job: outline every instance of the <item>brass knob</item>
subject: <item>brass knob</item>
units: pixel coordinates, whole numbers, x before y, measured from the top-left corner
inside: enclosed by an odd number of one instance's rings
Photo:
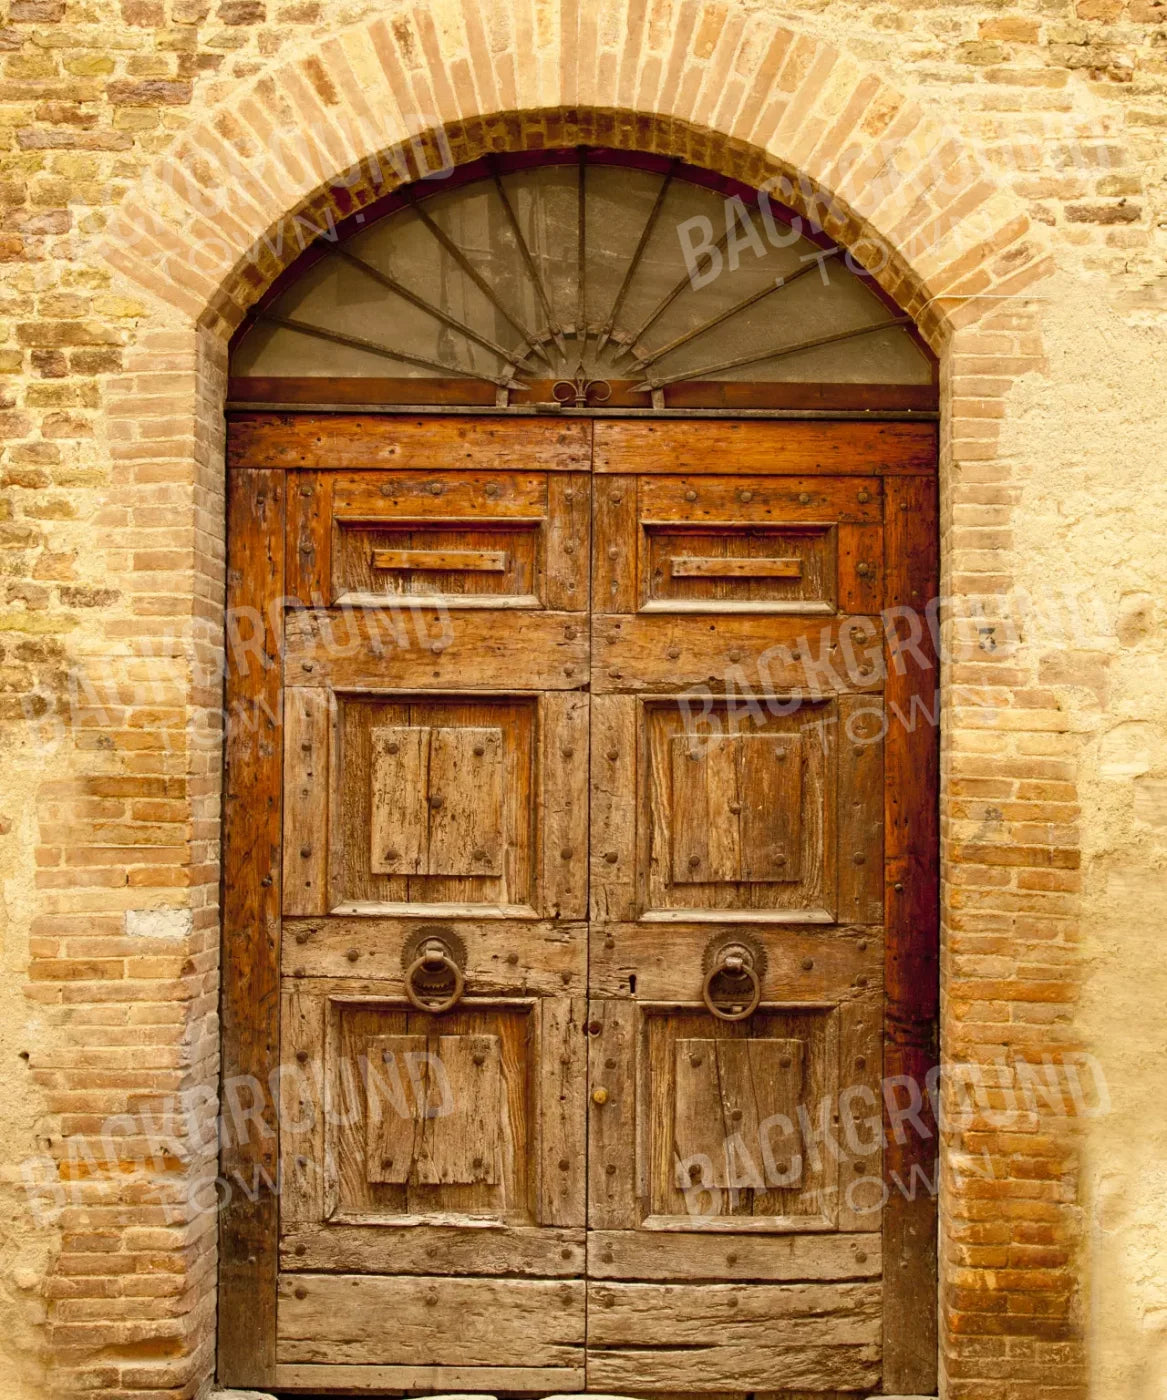
[[[598,1087],[592,1091],[592,1101],[598,1106],[602,1106],[608,1102],[609,1095],[607,1089],[603,1087]]]

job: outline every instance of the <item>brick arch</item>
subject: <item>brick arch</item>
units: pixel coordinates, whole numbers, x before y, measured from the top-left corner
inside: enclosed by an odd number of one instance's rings
[[[536,21],[531,0],[448,0],[434,13],[401,10],[354,26],[275,66],[181,137],[123,203],[103,242],[107,260],[161,303],[224,335],[303,246],[303,233],[354,211],[413,176],[420,154],[428,169],[472,160],[492,150],[589,143],[675,155],[756,188],[777,181],[782,201],[817,220],[864,263],[937,349],[955,326],[976,318],[996,297],[1015,294],[1045,271],[1042,243],[1017,198],[1000,190],[958,134],[843,51],[820,38],[773,25],[764,15],[735,15],[713,0],[685,7],[685,21],[657,34],[638,0],[615,0],[604,12],[583,6],[572,31],[559,10]]]

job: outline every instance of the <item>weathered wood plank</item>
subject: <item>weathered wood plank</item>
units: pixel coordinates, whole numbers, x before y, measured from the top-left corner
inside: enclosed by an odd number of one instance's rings
[[[228,453],[229,467],[308,468],[406,468],[427,471],[524,469],[588,471],[590,467],[591,423],[586,421],[456,417],[380,417],[357,413],[339,414],[241,412],[232,416]]]
[[[312,610],[290,614],[286,627],[286,671],[290,684],[373,690],[429,689],[564,690],[581,688],[588,680],[588,629],[578,615],[539,612],[463,611],[454,620],[431,607],[414,606],[406,600],[391,600],[378,607],[337,613]]]
[[[463,919],[444,918],[442,923],[459,937],[467,949],[467,995],[579,995],[585,990],[587,925],[575,922]],[[324,919],[309,918],[286,921],[282,962],[285,975],[308,979],[326,979],[351,989],[378,988],[380,996],[404,996],[400,941],[417,920],[335,916]]]
[[[879,1232],[844,1236],[828,1234],[759,1236],[666,1234],[662,1232],[593,1230],[588,1237],[588,1277],[648,1281],[820,1281],[878,1278],[881,1271],[881,1237]]]
[[[621,476],[594,482],[593,607],[600,612],[633,612],[642,600],[637,570],[639,561],[637,500],[638,482],[634,476]]]
[[[590,607],[591,546],[592,512],[590,475],[556,473],[549,477],[547,483],[548,497],[544,567],[545,586],[542,592],[547,608],[572,612]]]
[[[878,1283],[730,1284],[594,1283],[588,1289],[588,1386],[618,1392],[639,1389],[697,1390],[722,1388],[728,1375],[742,1391],[807,1386],[859,1388],[878,1384],[880,1377],[880,1309],[882,1290]]]
[[[937,1379],[937,1197],[927,1186],[936,1179],[937,1132],[924,1086],[937,1058],[939,922],[938,856],[939,836],[939,672],[925,610],[938,591],[937,487],[934,478],[888,482],[885,543],[886,604],[900,638],[916,638],[914,651],[904,650],[889,657],[887,693],[889,725],[885,743],[886,1000],[884,1026],[884,1075],[901,1083],[896,1100],[905,1105],[913,1085],[921,1101],[919,1118],[928,1137],[907,1123],[890,1135],[883,1163],[890,1196],[884,1210],[884,1250],[888,1283],[884,1322],[886,1390],[920,1394],[934,1392]]]
[[[547,516],[548,482],[545,472],[528,470],[392,471],[331,474],[333,518],[341,525],[359,522],[394,524],[415,522],[429,530],[443,530],[450,548],[459,547],[458,533],[487,527],[496,522],[501,525],[538,524]],[[520,458],[507,463],[513,467],[524,465]]]
[[[636,916],[636,811],[638,780],[638,742],[635,705],[627,696],[593,695],[591,702],[592,735],[591,748],[591,788],[590,893],[591,917],[595,920],[629,919]]]
[[[332,499],[333,477],[330,473],[298,472],[288,476],[286,539],[286,593],[289,599],[303,606],[322,606],[332,601]]]
[[[636,1106],[636,1006],[629,1000],[592,1000],[588,1009],[589,1094],[588,1119],[588,1224],[593,1228],[630,1228],[638,1223],[635,1136],[637,1123]]]
[[[491,1392],[506,1392],[547,1394],[551,1392],[574,1393],[585,1389],[585,1373],[582,1365],[575,1368],[485,1366],[481,1367],[439,1365],[428,1366],[332,1365],[279,1364],[276,1369],[276,1385],[298,1391],[321,1392],[339,1390],[343,1393],[370,1391],[385,1394],[421,1392],[480,1394]]]
[[[839,917],[848,922],[880,925],[883,915],[883,747],[884,707],[881,695],[839,697],[837,752],[838,887],[837,894]]]
[[[395,1229],[384,1225],[322,1224],[293,1226],[284,1232],[280,1250],[280,1266],[283,1271],[385,1274],[518,1275],[539,1277],[580,1276],[585,1270],[584,1230],[533,1226],[494,1226],[414,1225]]]
[[[587,1005],[582,997],[548,997],[540,1003],[538,1150],[539,1160],[536,1185],[538,1196],[538,1218],[542,1224],[561,1226],[584,1226],[586,1219],[587,1168],[587,1047],[585,1040]],[[554,1271],[579,1273],[579,1269]]]
[[[728,523],[758,526],[812,522],[869,522],[878,527],[882,506],[882,483],[878,477],[795,477],[758,475],[710,476],[691,474],[643,477],[640,483],[640,518],[647,522]],[[680,464],[673,470],[684,473]]]
[[[887,474],[935,471],[938,430],[935,424],[714,421],[600,421],[595,423],[595,468],[596,472],[651,473],[744,473],[828,475]]]
[[[399,1366],[506,1366],[519,1357],[529,1367],[573,1367],[583,1361],[585,1286],[582,1281],[361,1275],[298,1274],[280,1279],[278,1314],[278,1354],[280,1363]]]
[[[802,560],[797,558],[756,557],[734,558],[709,558],[697,556],[674,556],[668,561],[672,576],[721,579],[742,579],[775,578],[800,579],[803,571]]]
[[[278,1062],[281,849],[282,719],[280,611],[268,605],[284,594],[284,480],[275,472],[234,473],[228,483],[228,612],[222,908],[222,1073],[225,1082],[238,1078],[265,1085]],[[254,1192],[232,1191],[220,1214],[218,1367],[220,1378],[235,1386],[268,1387],[274,1375],[277,1197],[262,1186]],[[264,1134],[244,1118],[242,1132],[224,1132],[219,1163],[225,1179],[251,1183],[278,1180],[278,1128],[270,1101],[255,1105],[269,1129]]]
[[[728,612],[703,615],[653,613],[636,615],[597,615],[593,621],[593,692],[665,692],[689,689],[697,691],[693,704],[699,705],[700,693],[724,693],[727,689],[786,694],[797,689],[810,696],[880,688],[883,671],[877,660],[874,670],[850,662],[842,643],[843,630],[853,630],[852,621],[842,618],[745,614]]]
[[[637,997],[649,1002],[700,1004],[703,949],[714,934],[732,932],[741,925],[728,920],[718,923],[611,923],[592,927],[590,977],[594,994],[601,997],[628,995],[630,979],[635,979]],[[769,957],[763,987],[765,1002],[833,1002],[861,994],[854,981],[862,976],[870,988],[882,983],[883,955],[881,932],[878,928],[844,926],[823,930],[794,927],[774,928],[750,924],[750,933],[762,942]]]
[[[325,1105],[323,1092],[325,1053],[325,1001],[300,984],[286,984],[282,995],[279,1106],[281,1130],[281,1186],[279,1224],[281,1231],[298,1222],[318,1222],[324,1218]]]
[[[323,914],[327,907],[330,729],[335,717],[331,694],[321,689],[289,686],[284,693],[283,814],[284,839],[283,858],[283,916]]]
[[[549,916],[564,919],[587,918],[589,818],[589,696],[571,692],[558,692],[545,695],[541,703],[542,792],[541,801],[543,868],[542,908]]]

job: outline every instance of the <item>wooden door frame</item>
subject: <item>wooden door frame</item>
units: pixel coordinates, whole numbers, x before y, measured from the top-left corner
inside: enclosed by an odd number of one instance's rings
[[[397,435],[424,433],[428,416],[305,413],[296,417],[252,412],[234,418],[228,426],[226,710],[222,844],[221,1069],[226,1101],[220,1170],[227,1187],[219,1228],[218,1373],[233,1386],[265,1388],[275,1383],[279,1133],[269,1082],[279,1066],[279,972],[282,848],[282,608],[270,605],[285,596],[285,470],[351,465],[353,419],[360,419],[362,466],[389,465]],[[911,628],[911,642],[922,665],[887,665],[884,818],[885,939],[884,1110],[884,1388],[889,1393],[928,1393],[935,1390],[937,1361],[936,1129],[925,1084],[937,1061],[939,918],[939,670],[929,626]],[[774,427],[762,461],[732,469],[792,474],[880,474],[884,476],[884,618],[922,617],[939,588],[936,431],[934,424],[785,419]],[[690,429],[690,421],[655,424],[659,444]],[[715,425],[732,436],[736,419],[726,414]]]

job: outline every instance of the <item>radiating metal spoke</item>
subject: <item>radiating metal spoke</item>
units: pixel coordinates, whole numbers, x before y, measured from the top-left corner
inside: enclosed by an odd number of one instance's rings
[[[489,383],[501,388],[523,387],[519,380],[486,374],[468,367],[453,365],[393,348],[359,337],[349,335],[295,319],[282,317],[264,311],[256,319],[330,342],[354,348],[400,362],[440,371],[443,375],[465,377]]]
[[[903,316],[877,323],[804,341],[788,346],[738,357],[670,376],[648,379],[634,388],[633,392],[648,392],[655,389],[661,389],[675,383],[696,381],[734,369],[767,361],[780,359],[803,351],[860,337],[871,333],[911,324],[911,318]]]
[[[523,357],[478,332],[460,319],[444,311],[407,287],[395,278],[350,252],[341,245],[329,251],[334,255],[342,258],[387,289],[453,330],[497,356],[510,369]]]
[[[692,273],[687,269],[685,274],[674,287],[658,304],[643,323],[622,344],[623,353],[632,353],[634,346],[640,342],[644,335],[660,317],[684,291],[692,286]],[[719,255],[724,252],[733,231],[729,228],[713,247]]]
[[[597,352],[602,351],[612,334],[614,327],[643,256],[657,224],[664,202],[680,162],[675,159],[665,175],[659,188],[655,201],[646,221],[638,242],[606,321],[600,331]]]
[[[527,243],[499,173],[491,162],[491,167],[493,183],[525,266],[544,311],[550,332],[562,353],[566,354],[566,345],[562,329],[559,325],[533,256]]]
[[[679,336],[662,347],[637,359],[630,368],[641,372],[684,345],[696,339],[761,301],[786,289],[811,272],[818,270],[825,259],[837,256],[841,251],[837,246],[817,257],[785,279],[774,281],[693,329]]]
[[[538,337],[518,320],[499,295],[463,252],[424,208],[423,203],[408,189],[406,195],[412,208],[427,229],[449,256],[490,302],[495,309],[503,318],[523,339],[526,345],[550,366],[554,363],[540,343]]]

